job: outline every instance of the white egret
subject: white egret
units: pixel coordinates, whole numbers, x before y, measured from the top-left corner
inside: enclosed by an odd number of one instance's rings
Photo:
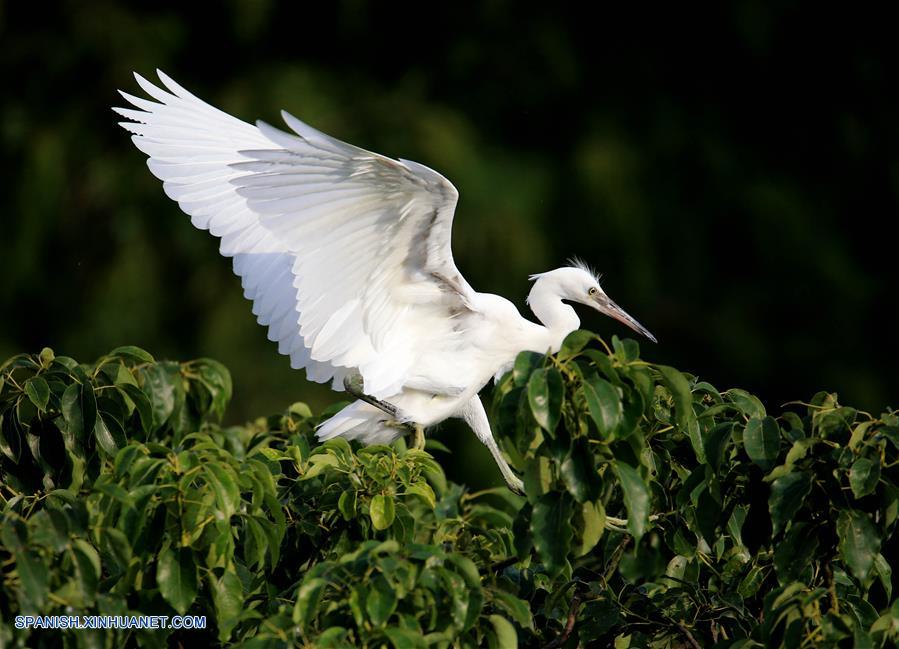
[[[268,336],[296,368],[305,368],[308,378],[360,397],[317,429],[319,440],[341,436],[368,444],[391,442],[414,427],[417,445],[423,445],[423,429],[451,417],[462,418],[489,449],[510,488],[521,493],[523,485],[501,455],[478,394],[491,378],[503,374],[520,351],[557,352],[565,336],[579,327],[579,318],[567,301],[587,305],[618,320],[653,340],[652,335],[605,294],[595,274],[579,263],[536,275],[527,302],[541,324],[530,322],[504,297],[474,291],[457,269],[451,251],[451,225],[459,192],[444,176],[418,163],[388,158],[339,141],[282,112],[291,135],[262,122],[250,125],[205,103],[158,70],[164,90],[135,74],[138,84],[153,100],[121,93],[135,108],[116,108],[136,147],[149,156],[148,167],[195,225],[220,238],[220,254],[230,258],[259,323],[268,327]]]

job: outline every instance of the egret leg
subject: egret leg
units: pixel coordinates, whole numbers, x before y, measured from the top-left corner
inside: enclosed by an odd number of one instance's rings
[[[420,424],[415,423],[414,426],[413,440],[412,447],[414,449],[420,450],[424,450],[425,444],[424,427]]]
[[[352,376],[347,376],[344,380],[344,389],[353,396],[381,410],[392,417],[396,418],[398,411],[397,407],[387,402],[370,396],[364,393],[362,386],[362,378],[357,374]]]
[[[525,495],[523,482],[517,477],[503,456],[493,435],[482,403],[476,394],[464,407],[461,414],[480,440],[489,450],[510,490],[520,495]]]

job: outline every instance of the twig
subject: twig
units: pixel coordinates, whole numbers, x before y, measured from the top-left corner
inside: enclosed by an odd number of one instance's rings
[[[563,645],[568,639],[573,631],[575,624],[579,607],[581,602],[580,596],[576,591],[572,598],[566,625],[561,635],[545,645],[545,649],[554,649]]]
[[[625,536],[613,552],[605,573],[603,576],[603,580],[604,584],[608,582],[617,567],[619,561],[621,556],[632,537],[628,536]]]
[[[682,624],[680,622],[674,621],[674,623],[682,634],[684,635],[689,643],[693,649],[702,649],[689,630]]]
[[[507,568],[519,562],[518,556],[514,556],[505,559],[501,561],[494,563],[490,569],[494,572],[501,572]]]

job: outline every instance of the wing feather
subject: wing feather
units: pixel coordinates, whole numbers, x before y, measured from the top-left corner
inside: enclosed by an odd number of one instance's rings
[[[149,156],[148,167],[163,183],[164,190],[191,218],[192,224],[221,238],[220,253],[231,258],[247,298],[253,301],[253,312],[294,368],[304,367],[310,380],[340,384],[349,371],[358,370],[364,378],[366,391],[377,397],[397,392],[420,350],[452,332],[449,316],[471,307],[473,292],[456,267],[451,254],[450,237],[458,191],[435,171],[412,161],[390,159],[337,140],[282,112],[291,134],[260,121],[251,126],[201,101],[160,71],[162,88],[135,74],[139,86],[152,100],[121,93],[132,108],[117,109],[137,148]]]

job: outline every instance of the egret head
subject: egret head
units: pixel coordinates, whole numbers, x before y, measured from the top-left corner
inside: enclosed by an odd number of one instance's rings
[[[563,300],[584,304],[602,313],[615,319],[654,342],[657,342],[655,337],[644,327],[606,295],[600,284],[601,277],[583,262],[576,258],[568,262],[572,265],[530,277],[541,283]]]

